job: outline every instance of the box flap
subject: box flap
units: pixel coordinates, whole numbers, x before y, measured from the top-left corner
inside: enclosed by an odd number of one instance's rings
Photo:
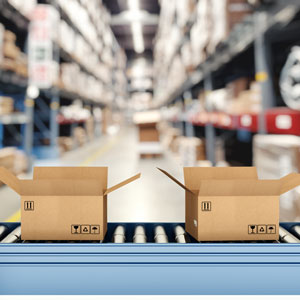
[[[100,183],[96,180],[50,180],[24,180],[20,181],[21,191],[21,195],[32,196],[96,196],[103,195],[103,188]]]
[[[194,192],[189,189],[175,178],[174,177],[164,170],[160,168],[156,168],[159,170],[172,180],[176,183],[181,187],[187,191],[193,194],[195,194]]]
[[[249,180],[246,179],[242,180],[202,180],[200,185],[199,192],[199,196],[278,196],[280,192],[280,186],[278,180]]]
[[[282,194],[289,191],[290,190],[300,185],[300,174],[296,173],[292,173],[283,177],[279,180],[280,184],[280,194]]]
[[[191,190],[198,190],[200,187],[201,180],[224,180],[237,179],[241,180],[248,179],[258,179],[256,167],[184,167],[184,177],[185,185]]]
[[[58,179],[56,180],[63,179],[86,180],[91,179],[98,180],[96,181],[101,182],[101,186],[105,191],[107,187],[108,167],[34,167],[33,179]]]
[[[141,173],[138,174],[125,180],[118,184],[113,186],[105,191],[104,194],[104,195],[108,195],[107,194],[120,188],[137,179],[140,178],[141,174]]]
[[[17,193],[20,194],[21,191],[20,186],[20,180],[11,172],[5,168],[4,167],[0,167],[0,181],[7,185],[8,186],[12,189]]]

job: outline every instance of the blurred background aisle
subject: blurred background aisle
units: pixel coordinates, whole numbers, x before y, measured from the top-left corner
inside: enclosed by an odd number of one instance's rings
[[[113,185],[130,176],[140,172],[142,173],[142,177],[138,185],[131,184],[125,189],[117,190],[110,195],[108,203],[108,217],[110,222],[128,222],[133,221],[148,222],[152,221],[157,222],[161,222],[184,221],[184,191],[173,183],[155,168],[158,167],[168,170],[178,178],[183,181],[183,177],[181,169],[177,166],[177,162],[172,156],[167,154],[163,158],[140,160],[137,150],[136,132],[133,127],[123,129],[116,135],[98,140],[71,152],[58,159],[37,160],[34,166],[109,166],[108,187]],[[0,191],[1,206],[0,215],[0,220],[4,220],[15,221],[20,218],[20,213],[19,209],[20,205],[19,195],[7,187],[3,187]],[[32,176],[31,174],[21,177],[24,178]]]
[[[109,166],[109,186],[141,170],[142,178],[139,182],[111,194],[108,209],[109,221],[184,221],[183,191],[158,172],[155,167],[164,168],[182,181],[182,166],[257,166],[260,178],[279,178],[291,172],[300,172],[300,2],[295,0],[27,0],[0,0],[0,164],[22,178],[31,177],[34,165],[89,166]],[[3,185],[0,189],[0,220],[18,221],[20,217],[18,195]],[[300,221],[300,190],[296,188],[281,197],[281,221]]]

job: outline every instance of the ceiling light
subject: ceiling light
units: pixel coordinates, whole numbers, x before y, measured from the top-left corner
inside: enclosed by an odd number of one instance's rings
[[[131,27],[133,37],[133,41],[134,47],[135,52],[140,53],[144,52],[144,43],[142,30],[142,26],[140,22],[132,22]]]
[[[139,10],[139,0],[128,0],[128,6],[129,10]]]
[[[141,22],[135,21],[134,20],[131,24],[131,27],[133,39],[134,48],[135,52],[140,53],[144,52],[145,48],[144,49],[144,44],[143,35],[142,26]],[[139,0],[128,0],[128,7],[130,12],[136,17],[138,17],[138,14],[139,16],[141,12],[139,8]]]

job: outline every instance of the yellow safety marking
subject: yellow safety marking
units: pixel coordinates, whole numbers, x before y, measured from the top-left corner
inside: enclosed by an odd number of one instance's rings
[[[115,137],[106,144],[103,146],[97,151],[93,153],[84,160],[79,166],[85,166],[89,165],[97,159],[107,152],[119,141],[120,137],[121,136],[116,136],[118,137]]]
[[[51,102],[50,106],[51,110],[58,110],[59,108],[59,103],[55,101],[56,102]]]
[[[213,92],[210,90],[205,90],[204,93],[205,96],[207,96],[211,94]]]
[[[5,222],[18,222],[20,220],[21,216],[21,210],[19,209],[18,211],[14,213],[14,214],[4,221]]]
[[[83,161],[78,165],[81,166],[87,166],[89,165],[107,152],[120,140],[120,134],[112,139],[107,143],[101,147],[100,148],[100,149],[96,151],[89,156]],[[20,221],[21,217],[21,210],[18,210],[18,211],[4,221],[5,222],[16,222]]]
[[[268,78],[268,73],[264,71],[260,71],[262,72],[257,72],[255,76],[256,81],[261,82],[263,82],[267,80]]]
[[[33,107],[34,105],[34,100],[29,98],[25,100],[25,106],[28,107]]]

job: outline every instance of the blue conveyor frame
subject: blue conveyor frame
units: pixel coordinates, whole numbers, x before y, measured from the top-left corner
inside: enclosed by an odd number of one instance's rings
[[[147,237],[153,238],[153,225],[164,225],[171,243],[165,244],[156,244],[152,243],[140,244],[125,243],[121,244],[105,243],[36,243],[0,244],[0,294],[131,294],[241,294],[300,294],[299,276],[300,272],[300,244],[262,243],[198,243],[176,244],[170,233],[176,224],[170,223],[143,223],[147,232]],[[115,227],[120,224],[109,223],[107,237],[110,238]],[[141,223],[123,223],[128,232]],[[296,223],[283,223],[282,226],[288,229]],[[10,223],[11,228],[16,227],[18,223]]]

